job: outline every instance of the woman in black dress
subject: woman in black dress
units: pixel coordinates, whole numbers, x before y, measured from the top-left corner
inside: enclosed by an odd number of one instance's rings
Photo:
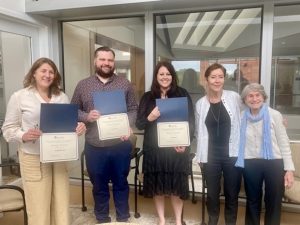
[[[165,225],[164,208],[164,202],[165,196],[170,196],[176,220],[176,225],[181,225],[181,219],[183,204],[183,200],[187,199],[189,194],[188,178],[189,166],[189,148],[181,146],[170,148],[159,148],[157,138],[157,119],[160,115],[159,109],[156,105],[155,99],[163,98],[183,97],[187,97],[188,103],[190,137],[192,138],[194,134],[194,127],[195,120],[193,107],[191,99],[187,91],[177,85],[177,78],[175,70],[171,63],[167,62],[159,62],[155,67],[151,90],[143,95],[140,102],[139,107],[136,124],[137,129],[144,130],[144,141],[143,146],[144,154],[143,163],[144,183],[143,192],[145,197],[153,197],[159,218],[159,225]]]

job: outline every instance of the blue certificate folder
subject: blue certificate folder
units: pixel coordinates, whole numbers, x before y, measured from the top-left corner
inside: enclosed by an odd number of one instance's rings
[[[120,113],[127,113],[127,109],[125,97],[125,94],[123,90],[116,90],[112,91],[108,91],[94,92],[93,94],[94,108],[99,111],[102,115],[106,115]]]
[[[157,99],[156,100],[156,106],[158,106],[160,113],[160,117],[158,118],[158,122],[171,122],[184,121],[188,121],[188,104],[187,97],[177,97],[177,98]]]
[[[78,105],[76,104],[52,104],[42,103],[41,105],[40,122],[40,130],[44,133],[60,133],[75,132],[77,126],[78,116]]]

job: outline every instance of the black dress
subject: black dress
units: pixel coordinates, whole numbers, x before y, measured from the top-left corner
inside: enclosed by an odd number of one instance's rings
[[[145,197],[152,197],[156,195],[173,195],[178,196],[182,199],[187,199],[189,195],[188,177],[189,169],[189,152],[188,148],[184,153],[177,153],[174,148],[159,148],[157,140],[157,121],[149,122],[147,118],[156,105],[155,98],[150,92],[146,92],[142,97],[140,102],[137,116],[136,127],[141,130],[144,130],[144,139],[143,148],[144,152],[143,161],[143,171],[144,175],[143,188],[143,193]],[[191,99],[188,93],[185,89],[178,87],[177,92],[167,98],[178,97],[188,97],[188,103],[190,135],[193,139],[195,123],[194,111]]]

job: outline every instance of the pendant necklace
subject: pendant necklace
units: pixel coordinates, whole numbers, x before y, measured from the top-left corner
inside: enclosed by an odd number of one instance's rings
[[[211,110],[210,110],[212,114],[214,119],[217,123],[217,136],[219,136],[219,126],[220,122],[219,124],[220,116],[221,102],[221,101],[218,103],[217,103],[219,106],[218,113],[217,117],[213,111],[213,107],[211,107]]]

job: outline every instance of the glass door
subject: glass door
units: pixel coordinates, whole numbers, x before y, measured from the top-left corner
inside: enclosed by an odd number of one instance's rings
[[[0,106],[1,104],[0,113],[0,126],[1,128],[5,117],[6,109],[6,105],[12,93],[19,89],[23,87],[23,79],[30,67],[32,59],[31,58],[31,38],[27,36],[12,33],[3,31],[0,31]],[[11,162],[17,161],[17,146],[15,143],[9,144],[5,141],[1,132],[0,135],[0,163]],[[0,179],[2,176],[9,176],[9,171],[0,170]]]

